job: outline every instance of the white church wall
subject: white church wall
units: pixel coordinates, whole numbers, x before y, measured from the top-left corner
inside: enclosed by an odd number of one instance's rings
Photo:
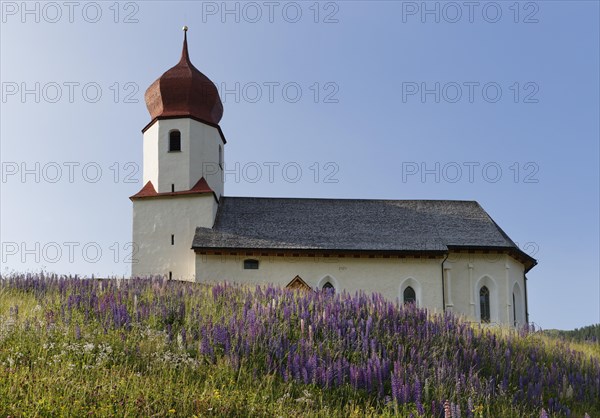
[[[190,136],[190,118],[183,118],[181,119],[171,119],[159,120],[155,123],[158,125],[158,136],[159,172],[157,189],[158,193],[171,192],[173,184],[175,191],[181,191],[188,190],[194,185],[190,177],[190,161],[191,157]],[[177,151],[169,152],[169,135],[172,130],[179,130],[181,135],[181,151]]]
[[[158,180],[159,168],[158,164],[159,158],[159,148],[158,144],[159,132],[159,127],[158,123],[155,123],[143,133],[143,186],[150,180],[156,189],[158,186]]]
[[[219,132],[216,128],[194,120],[190,119],[190,130],[191,134],[190,147],[190,175],[192,179],[190,188],[194,185],[199,178],[204,177],[208,184],[220,199],[224,192],[224,185],[222,168],[219,164],[219,146],[221,146],[221,159],[224,160],[224,145],[220,136]]]
[[[212,255],[197,254],[196,259],[196,280],[200,282],[210,282],[227,281],[246,284],[269,283],[285,287],[297,274],[314,289],[321,287],[328,280],[336,287],[336,291],[346,290],[351,293],[361,290],[380,293],[392,301],[402,297],[403,285],[411,284],[416,292],[419,305],[441,312],[442,308],[441,258],[431,259],[401,258],[376,258],[296,257]],[[259,270],[245,270],[243,264],[244,259],[259,259]]]
[[[166,198],[152,198],[133,200],[133,242],[137,252],[133,255],[132,272],[133,277],[152,275],[168,275],[171,271],[173,279],[194,280],[195,272],[195,255],[191,247],[196,227],[212,227],[216,213],[217,205],[212,194],[190,196],[181,196]],[[171,235],[174,235],[174,245],[171,244]]]
[[[507,293],[508,303],[513,304],[512,294],[515,293],[515,305],[514,309],[510,309],[510,324],[514,323],[516,319],[517,326],[522,326],[527,323],[525,305],[526,305],[525,298],[524,267],[523,265],[511,257],[507,256],[507,263],[509,267],[509,277],[510,281],[507,287]],[[516,318],[514,316],[516,312]]]
[[[270,283],[285,287],[297,274],[313,288],[321,288],[326,281],[330,281],[338,291],[345,290],[352,293],[361,290],[380,293],[391,300],[402,299],[404,289],[409,285],[414,288],[419,306],[440,312],[442,308],[441,259],[392,258],[388,259],[380,258],[296,257],[212,255],[197,254],[196,259],[196,280],[200,282],[216,282],[225,280],[245,284]],[[508,325],[513,325],[512,292],[516,284],[520,292],[520,303],[517,310],[518,323],[523,324],[525,320],[523,277],[523,265],[508,255],[500,254],[456,254],[450,254],[445,264],[445,295],[446,309],[475,322],[480,320],[479,290],[485,285],[490,290],[490,322]],[[259,259],[259,270],[243,270],[243,259]]]
[[[450,273],[450,281],[446,276],[446,299],[447,309],[474,321],[479,321],[481,317],[479,292],[482,286],[487,286],[490,292],[490,322],[510,325],[514,325],[514,320],[512,304],[512,294],[515,283],[521,295],[517,295],[517,325],[522,325],[526,322],[523,277],[524,268],[523,264],[508,255],[496,253],[483,254],[451,253],[444,265]],[[450,282],[450,290],[447,283]]]

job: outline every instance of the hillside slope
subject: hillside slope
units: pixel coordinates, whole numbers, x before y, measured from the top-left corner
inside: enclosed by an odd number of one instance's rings
[[[434,315],[411,306],[399,307],[378,295],[359,294],[301,293],[269,287],[246,288],[227,284],[207,285],[150,280],[103,281],[24,275],[0,278],[0,372],[0,416],[349,416],[353,415],[471,417],[582,416],[600,417],[600,356],[594,347],[588,352],[576,351],[568,343],[532,333],[514,333],[473,327],[450,315]]]

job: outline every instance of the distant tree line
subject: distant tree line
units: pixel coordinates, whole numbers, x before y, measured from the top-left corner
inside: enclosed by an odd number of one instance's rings
[[[600,344],[600,324],[595,324],[579,328],[575,328],[577,329],[567,331],[563,330],[549,330],[545,331],[548,335],[560,337],[571,341],[584,342],[591,342],[595,343]]]

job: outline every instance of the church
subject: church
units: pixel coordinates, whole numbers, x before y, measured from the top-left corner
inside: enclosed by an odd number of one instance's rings
[[[389,299],[417,305],[438,312],[451,311],[475,322],[500,324],[518,327],[528,322],[526,273],[538,263],[519,248],[476,201],[430,200],[384,200],[233,197],[224,195],[224,154],[227,141],[219,123],[224,112],[216,85],[191,64],[187,43],[187,30],[185,26],[181,60],[151,84],[144,96],[151,120],[143,129],[143,188],[130,198],[133,204],[133,241],[137,247],[132,268],[132,277],[162,276],[175,280],[206,282],[226,281],[249,284],[267,283],[312,291],[327,289],[337,292],[379,292]]]

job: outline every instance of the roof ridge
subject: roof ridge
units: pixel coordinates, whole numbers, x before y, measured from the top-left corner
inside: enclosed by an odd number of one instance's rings
[[[376,202],[451,202],[470,203],[474,203],[481,207],[476,200],[446,199],[391,199],[375,198],[371,199],[363,198],[333,198],[311,197],[277,197],[255,196],[221,196],[225,199],[257,199],[265,200],[269,199],[274,200],[304,200],[335,201],[353,201]]]

